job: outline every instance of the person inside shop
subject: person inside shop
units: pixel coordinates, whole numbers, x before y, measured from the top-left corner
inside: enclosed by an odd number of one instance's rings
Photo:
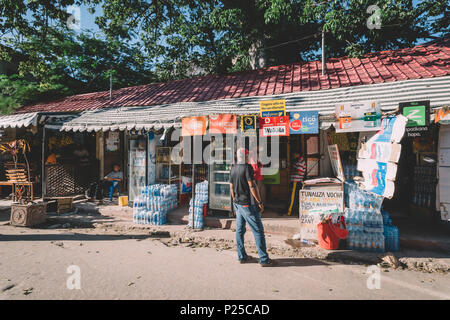
[[[301,188],[306,172],[306,164],[304,159],[300,152],[293,152],[293,159],[292,163],[290,179],[291,183],[291,194],[290,203],[288,211],[289,216],[294,212],[298,212],[299,208],[299,191]]]
[[[258,159],[258,153],[255,151],[251,151],[249,159],[250,159],[250,163],[253,168],[254,172],[254,179],[258,188],[259,193],[261,201],[264,203],[266,202],[266,188],[262,174],[262,164]],[[260,156],[262,151],[260,148],[259,150],[259,154]]]
[[[57,164],[57,158],[60,158],[60,156],[61,155],[57,154],[56,150],[54,150],[50,149],[51,153],[50,154],[47,158],[45,164],[48,165],[52,165]]]
[[[120,165],[118,164],[114,164],[113,166],[113,170],[109,174],[105,176],[104,180],[109,184],[108,189],[109,187],[109,200],[112,201],[113,196],[115,189],[119,194],[120,192],[120,187],[119,183],[123,181],[123,173],[120,169]]]
[[[240,148],[237,152],[237,163],[232,165],[230,176],[230,187],[234,209],[236,216],[236,240],[238,259],[240,263],[247,263],[254,259],[246,254],[244,243],[244,235],[246,231],[246,224],[247,222],[254,236],[258,252],[260,265],[264,267],[275,265],[275,262],[269,258],[266,248],[266,244],[264,230],[261,218],[261,214],[264,210],[264,206],[259,196],[258,188],[255,182],[253,169],[249,162],[249,152],[244,148]]]
[[[89,157],[90,155],[87,149],[79,143],[77,143],[73,152],[73,155],[76,160],[77,163],[82,165],[86,165],[89,164]]]

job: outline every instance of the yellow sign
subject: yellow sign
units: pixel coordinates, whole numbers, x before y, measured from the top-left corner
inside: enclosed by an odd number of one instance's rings
[[[260,101],[260,116],[263,117],[284,116],[285,116],[286,112],[286,103],[284,99],[280,100],[270,100]]]

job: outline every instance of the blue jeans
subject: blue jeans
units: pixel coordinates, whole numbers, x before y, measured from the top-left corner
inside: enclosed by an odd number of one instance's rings
[[[266,244],[263,225],[261,219],[259,211],[257,207],[253,205],[245,206],[234,203],[234,207],[236,215],[236,238],[238,257],[239,260],[244,260],[248,258],[248,254],[247,256],[244,245],[244,235],[246,231],[246,224],[247,222],[254,236],[255,241],[261,265],[269,262],[269,258],[266,249]]]
[[[113,197],[113,196],[115,188],[120,194],[120,187],[118,181],[110,181],[109,192],[109,198],[111,202]]]

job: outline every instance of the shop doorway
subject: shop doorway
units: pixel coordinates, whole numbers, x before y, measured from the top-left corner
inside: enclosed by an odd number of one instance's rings
[[[62,132],[58,130],[49,129],[45,129],[44,154],[44,174],[43,197],[48,199],[53,198],[83,195],[92,182],[96,182],[99,178],[99,162],[96,157],[96,134],[87,132]]]

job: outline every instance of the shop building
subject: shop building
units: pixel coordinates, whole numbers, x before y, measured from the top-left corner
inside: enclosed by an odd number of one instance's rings
[[[172,139],[172,134],[182,127],[182,120],[191,117],[204,117],[208,120],[217,115],[232,115],[236,117],[236,129],[239,136],[241,120],[247,116],[262,116],[261,101],[285,101],[285,116],[300,112],[315,112],[317,116],[317,131],[313,133],[287,134],[278,138],[280,142],[279,157],[280,170],[266,178],[268,205],[272,205],[275,210],[284,211],[290,196],[290,166],[292,153],[297,150],[305,156],[308,177],[333,177],[333,173],[327,145],[338,144],[344,166],[350,168],[356,165],[356,155],[361,132],[370,132],[370,128],[364,131],[358,130],[336,133],[338,109],[340,105],[364,102],[376,102],[383,116],[398,110],[400,103],[412,101],[429,101],[430,112],[450,103],[450,39],[446,38],[412,48],[372,53],[360,58],[335,58],[327,60],[325,76],[318,61],[291,64],[221,76],[213,75],[195,78],[114,90],[110,100],[108,92],[98,92],[67,97],[61,100],[22,107],[12,117],[16,120],[0,119],[0,126],[36,126],[42,133],[41,158],[47,159],[50,151],[49,139],[51,135],[72,136],[79,135],[90,141],[91,153],[96,153],[92,179],[101,178],[111,170],[112,163],[121,163],[126,176],[122,189],[132,202],[142,186],[158,182],[180,182],[182,176],[192,176],[192,166],[173,163],[165,158],[162,147],[170,148],[178,146],[179,139]],[[193,169],[198,180],[209,180],[211,193],[217,193],[217,201],[210,201],[210,205],[219,211],[227,211],[230,202],[227,187],[227,166],[219,168],[201,163]],[[47,182],[50,168],[45,166],[42,175]],[[198,138],[202,141],[200,151],[209,144],[208,139]],[[232,148],[228,152],[233,153],[233,144],[214,147],[221,148]],[[37,120],[27,121],[33,115],[47,117]],[[44,196],[48,187],[44,182],[42,188]],[[396,187],[397,192],[405,188]]]

